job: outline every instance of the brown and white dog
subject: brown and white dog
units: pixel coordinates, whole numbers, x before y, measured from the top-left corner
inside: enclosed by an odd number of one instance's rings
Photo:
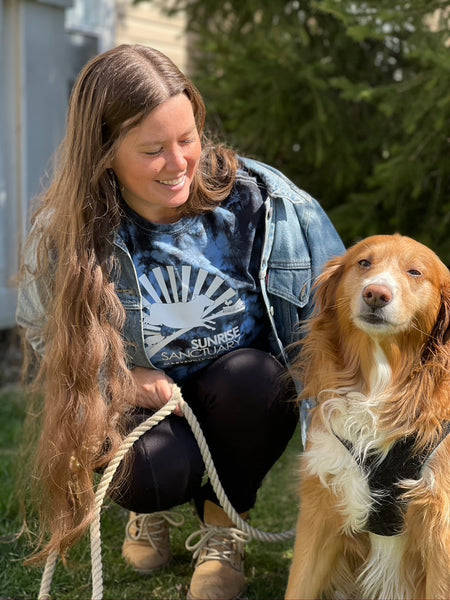
[[[305,387],[302,397],[318,399],[313,409],[307,444],[301,460],[300,509],[293,560],[286,595],[289,600],[328,598],[389,599],[450,599],[450,436],[446,436],[450,428],[450,272],[430,249],[411,239],[395,234],[369,237],[352,247],[341,257],[331,260],[316,284],[317,310],[309,324],[297,366]]]

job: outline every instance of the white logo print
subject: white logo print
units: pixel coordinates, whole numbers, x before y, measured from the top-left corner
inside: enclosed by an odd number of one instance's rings
[[[146,342],[149,346],[147,353],[150,358],[175,339],[189,331],[198,327],[205,327],[214,331],[217,318],[244,311],[246,306],[237,296],[235,291],[226,284],[223,279],[217,276],[211,281],[207,281],[208,272],[202,269],[199,270],[192,288],[190,286],[191,266],[183,266],[181,270],[181,297],[178,290],[176,273],[172,265],[164,268],[166,277],[161,267],[155,268],[152,272],[156,285],[152,284],[146,275],[142,275],[139,279],[141,286],[146,290],[149,300],[144,298],[144,307],[147,312],[143,319],[144,334]],[[171,331],[165,332],[168,327]]]

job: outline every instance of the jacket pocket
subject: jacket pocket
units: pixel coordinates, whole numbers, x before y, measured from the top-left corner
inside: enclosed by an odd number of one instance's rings
[[[267,285],[267,289],[269,293],[284,299],[300,308],[304,307],[307,303],[309,299],[311,286],[311,269],[310,265],[303,265],[300,267],[284,266],[278,265],[275,267],[271,267],[268,274]]]

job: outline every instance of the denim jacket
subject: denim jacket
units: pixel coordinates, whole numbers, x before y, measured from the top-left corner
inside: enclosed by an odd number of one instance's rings
[[[287,365],[285,347],[294,340],[295,324],[309,316],[312,306],[311,285],[328,259],[343,252],[344,246],[330,221],[318,203],[306,193],[300,190],[282,174],[273,168],[251,159],[240,158],[244,170],[237,173],[244,185],[246,177],[257,177],[268,193],[265,202],[265,230],[259,272],[260,286],[272,329],[271,348],[273,353],[282,357]],[[132,258],[122,239],[117,233],[114,243],[114,249],[118,260],[119,268],[113,275],[118,296],[127,313],[123,335],[128,344],[128,365],[153,368],[146,354],[144,346],[142,322],[142,298]],[[50,282],[30,280],[20,285],[16,316],[17,322],[26,329],[27,338],[36,351],[43,355],[45,349],[42,334],[42,327],[45,320],[47,302],[51,287]],[[33,262],[32,250],[27,257],[27,262]]]

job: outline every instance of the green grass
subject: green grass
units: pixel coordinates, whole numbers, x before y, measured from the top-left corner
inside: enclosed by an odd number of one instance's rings
[[[37,598],[42,572],[42,568],[25,568],[21,562],[30,550],[24,537],[14,541],[13,537],[21,528],[16,499],[13,494],[14,474],[21,466],[18,462],[22,423],[25,411],[23,396],[19,389],[0,393],[0,599],[27,600]],[[184,541],[190,533],[198,528],[198,522],[190,505],[180,507],[186,521],[182,528],[173,530],[172,542],[174,558],[169,567],[150,577],[139,576],[126,566],[121,557],[121,547],[127,512],[112,503],[104,508],[101,527],[102,535],[104,600],[176,600],[185,598],[192,572],[191,554],[184,548]],[[300,445],[297,432],[283,456],[267,476],[260,491],[257,504],[251,514],[251,524],[260,530],[272,532],[285,531],[294,528],[297,511],[296,489],[297,481],[297,461]],[[284,596],[293,545],[293,540],[280,543],[266,543],[253,541],[247,546],[245,567],[248,583],[245,597],[249,599],[266,600],[281,600]],[[89,540],[87,535],[71,552],[67,566],[58,563],[51,589],[53,599],[64,600],[82,600],[91,598],[90,559]]]

